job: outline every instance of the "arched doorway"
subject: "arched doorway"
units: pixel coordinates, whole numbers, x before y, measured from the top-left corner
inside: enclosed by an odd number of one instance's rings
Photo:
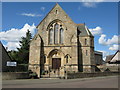
[[[61,50],[55,49],[51,51],[48,56],[49,64],[49,77],[60,77],[60,72],[62,68],[64,65],[64,60],[65,62],[64,58],[64,54]]]

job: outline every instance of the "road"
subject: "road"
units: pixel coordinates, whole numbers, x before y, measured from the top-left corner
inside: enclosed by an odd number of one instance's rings
[[[3,82],[1,83],[3,83],[2,87],[5,88],[118,88],[118,76],[107,76],[105,77],[98,77],[90,78],[74,79],[67,79],[69,80],[63,79],[30,79],[14,80],[3,80]]]

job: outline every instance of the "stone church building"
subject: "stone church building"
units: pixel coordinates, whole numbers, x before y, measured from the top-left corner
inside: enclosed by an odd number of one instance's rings
[[[37,73],[38,77],[44,76],[55,77],[63,77],[69,72],[95,72],[95,67],[94,48],[94,37],[89,30],[85,24],[78,24],[74,23],[71,19],[65,12],[57,3],[53,8],[40,23],[37,27],[38,31],[32,40],[30,44],[29,66],[29,69]]]

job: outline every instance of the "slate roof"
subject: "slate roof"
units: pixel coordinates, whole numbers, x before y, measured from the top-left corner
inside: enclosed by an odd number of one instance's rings
[[[93,37],[92,33],[91,33],[85,24],[77,24],[77,28],[80,32],[80,35],[78,36],[92,36]]]
[[[120,50],[118,50],[115,54],[107,56],[106,55],[106,60],[104,61],[108,62],[112,60],[115,55],[119,52],[120,52]]]
[[[5,53],[7,55],[9,59],[7,60],[12,60],[5,48],[1,42],[0,40],[0,54],[2,54],[2,58],[3,58]],[[3,50],[4,50],[4,51],[3,52]],[[5,58],[6,58],[6,57],[5,56]]]
[[[102,55],[103,53],[99,51],[94,51],[95,55],[96,54]]]
[[[108,55],[107,57],[106,55],[106,60],[104,61],[108,62],[112,60],[112,57],[115,55]]]
[[[11,59],[6,50],[0,41],[0,54],[1,60],[0,58],[0,63],[2,63],[2,68],[1,70],[0,68],[0,72],[3,71],[1,72],[6,72],[8,69],[7,65],[6,67],[7,61],[11,61]],[[1,68],[1,65],[0,67]]]

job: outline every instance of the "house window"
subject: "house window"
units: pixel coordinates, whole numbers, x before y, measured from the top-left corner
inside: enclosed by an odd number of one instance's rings
[[[50,29],[49,34],[49,43],[52,44],[53,42],[53,29]]]
[[[62,27],[60,30],[60,44],[63,44],[64,32],[63,34],[64,31]]]
[[[86,57],[88,54],[88,50],[86,50]]]
[[[58,13],[57,9],[56,11],[56,15]]]

